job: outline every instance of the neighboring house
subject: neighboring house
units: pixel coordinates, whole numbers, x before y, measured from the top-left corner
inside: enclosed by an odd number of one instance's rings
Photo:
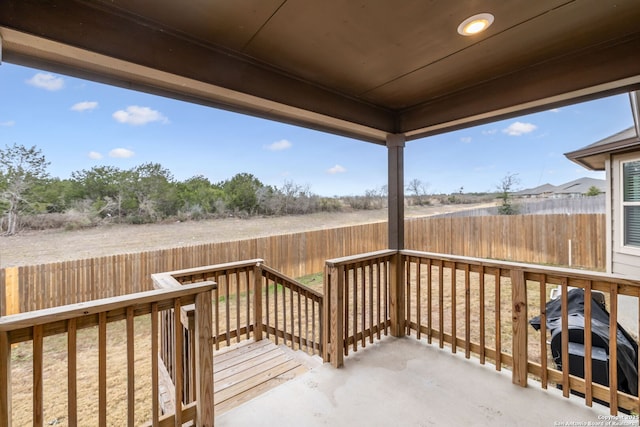
[[[602,170],[606,171],[607,235],[607,272],[627,275],[640,276],[640,139],[635,127],[631,127],[602,140],[575,151],[564,154],[567,158],[591,170]]]
[[[557,198],[582,197],[586,195],[593,186],[599,189],[601,193],[605,193],[607,187],[606,180],[584,177],[556,186],[548,183],[531,189],[527,189],[514,193],[515,196],[525,198]]]
[[[606,226],[606,272],[630,276],[634,279],[640,277],[640,115],[638,106],[640,102],[640,92],[632,92],[630,96],[635,124],[636,125],[573,152],[565,153],[567,158],[591,170],[604,170],[606,174],[606,213],[607,217]],[[619,323],[625,327],[628,331],[639,335],[637,299],[620,295],[618,301]]]
[[[525,198],[546,198],[550,197],[557,188],[557,187],[551,184],[547,183],[540,186],[534,188],[522,190],[514,193],[515,196]]]

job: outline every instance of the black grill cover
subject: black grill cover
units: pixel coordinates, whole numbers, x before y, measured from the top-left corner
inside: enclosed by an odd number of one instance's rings
[[[617,323],[617,342],[618,390],[637,396],[638,386],[638,372],[637,367],[638,343]],[[568,301],[568,311],[569,341],[584,344],[584,290],[575,288],[570,290],[567,295]],[[596,300],[592,300],[591,308],[592,316],[591,326],[592,332],[592,345],[604,348],[609,354],[609,313]],[[562,328],[561,311],[561,297],[547,302],[546,307],[546,325],[552,336],[561,333]],[[540,330],[540,318],[538,315],[529,322],[536,330]]]

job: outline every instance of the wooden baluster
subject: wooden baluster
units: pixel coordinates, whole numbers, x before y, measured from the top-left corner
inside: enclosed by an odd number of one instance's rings
[[[297,297],[297,310],[298,318],[297,316],[298,322],[298,349],[302,351],[302,346],[303,344],[302,339],[303,333],[302,322],[301,307],[302,309],[300,289],[296,291]]]
[[[306,352],[309,353],[309,321],[310,323],[309,314],[309,309],[308,304],[310,296],[305,293],[304,305],[305,307],[305,340]],[[311,319],[312,323],[315,319]],[[313,300],[312,303],[313,305]]]
[[[294,305],[294,292],[292,288],[288,286],[287,286],[289,290],[290,310],[290,322],[291,330],[290,334],[291,338],[291,348],[295,350],[295,328]]]
[[[10,427],[12,426],[12,408],[11,365],[11,342],[10,344],[8,333],[4,331],[0,331],[0,425]]]
[[[361,326],[362,334],[361,343],[363,348],[366,347],[366,333],[365,335],[366,327],[366,288],[366,264],[362,263],[359,268],[361,281]]]
[[[480,340],[480,364],[484,365],[486,360],[485,322],[485,267],[481,265],[480,269],[479,282],[479,302],[480,320],[479,324]]]
[[[224,271],[223,273],[225,280],[225,307],[226,329],[226,342],[227,346],[230,346],[230,338],[231,340],[230,331],[231,326],[230,313],[230,277],[228,271]]]
[[[444,264],[441,259],[439,262],[439,275],[438,279],[439,295],[438,305],[439,313],[439,348],[444,348],[444,298],[443,294],[444,290]]]
[[[416,337],[419,341],[421,338],[421,328],[422,324],[421,305],[421,259],[416,257],[416,324],[417,322],[416,329]]]
[[[286,292],[286,288],[283,283],[282,288],[282,301],[283,323],[283,341],[286,346],[287,344],[287,307]]]
[[[183,337],[181,325],[181,304],[178,297],[174,302],[173,312],[174,334],[173,336],[174,340],[173,344],[174,352],[174,370],[175,374],[174,383],[175,413],[175,427],[182,427],[182,411],[183,407],[182,403],[183,391],[182,365],[183,361],[182,351]]]
[[[373,261],[369,261],[368,266],[369,293],[369,326],[370,330],[369,337],[369,342],[372,343],[374,342],[374,293],[373,289],[374,284],[373,265]]]
[[[548,370],[547,347],[546,338],[547,340],[546,315],[546,299],[547,301],[546,284],[547,280],[546,275],[543,274],[541,278],[540,289],[540,337],[541,371],[541,384],[543,389],[546,389],[548,385]]]
[[[220,324],[220,313],[219,309],[220,305],[220,300],[219,291],[217,287],[213,291],[214,298],[213,302],[215,309],[215,347],[218,351],[220,347],[220,328],[219,330]],[[216,276],[215,281],[219,284],[219,278],[220,277]]]
[[[245,299],[246,311],[246,318],[245,322],[246,330],[246,339],[249,340],[251,334],[250,325],[255,324],[255,318],[253,323],[251,320],[251,287],[250,272],[249,268],[245,268],[245,273],[246,291],[244,301]]]
[[[77,326],[76,319],[74,318],[67,321],[67,355],[68,359],[67,364],[67,372],[68,376],[67,380],[68,384],[67,397],[68,403],[67,408],[68,424],[75,427],[78,423],[77,414]]]
[[[590,407],[592,406],[593,393],[592,380],[592,324],[591,320],[592,312],[592,281],[587,281],[584,291],[584,370],[585,392],[585,404]]]
[[[385,325],[384,330],[385,335],[389,335],[389,329],[390,325],[389,318],[390,314],[389,305],[389,262],[388,260],[384,262],[383,267],[384,270],[382,276],[384,283],[383,282],[384,304],[384,321]]]
[[[457,350],[457,312],[456,308],[457,300],[457,269],[454,261],[451,268],[451,276],[450,274],[451,281],[450,286],[451,284],[451,335],[452,339],[451,346],[451,352],[456,354]]]
[[[277,288],[278,290],[278,285],[275,279],[269,273],[269,276],[273,283],[273,289],[274,311],[274,332],[275,344],[278,345],[279,336],[278,332],[279,326],[279,319],[280,315],[278,307],[278,295]]]
[[[127,422],[129,427],[133,427],[135,424],[135,373],[134,364],[135,360],[134,349],[134,314],[133,307],[129,306],[126,310],[126,328],[127,350]]]
[[[470,284],[470,264],[465,264],[465,280],[464,284],[465,290],[465,358],[469,359],[471,352],[470,346],[471,342],[471,323]]]
[[[562,377],[563,397],[569,397],[569,361],[568,344],[569,340],[568,333],[568,294],[567,281],[564,277],[561,282],[561,324],[562,328],[561,333],[561,349],[562,371]]]
[[[262,340],[262,334],[264,326],[263,323],[263,305],[262,298],[263,292],[262,285],[263,281],[262,272],[262,267],[258,263],[253,269],[254,278],[253,309],[253,320],[254,328],[253,333],[255,342]],[[268,303],[268,291],[266,298],[267,309],[267,313],[269,312]],[[268,288],[268,282],[267,284],[267,290]],[[268,330],[267,332],[267,338],[268,336]]]
[[[241,340],[241,318],[240,320],[241,308],[240,304],[241,296],[241,278],[239,269],[234,271],[235,283],[235,289],[236,311],[236,341],[238,344]]]
[[[98,365],[99,373],[99,423],[102,427],[107,424],[107,313],[102,311],[99,315],[98,335],[99,347],[99,361]]]
[[[495,367],[497,371],[501,371],[502,358],[501,349],[501,282],[501,271],[499,267],[495,274],[495,347],[496,355],[495,359],[496,365]]]
[[[405,266],[405,287],[406,291],[405,300],[405,310],[406,324],[405,328],[406,328],[405,334],[410,337],[411,331],[411,295],[411,257],[406,257]]]
[[[381,296],[382,295],[381,290],[382,283],[381,282],[381,264],[377,262],[376,267],[376,299],[377,311],[376,309],[377,316],[376,320],[377,330],[377,339],[380,340],[381,336],[381,327],[382,329],[381,323],[382,319],[381,314],[382,305]]]
[[[430,345],[432,342],[433,328],[432,320],[433,316],[432,297],[432,279],[433,271],[432,260],[430,257],[427,261],[427,302],[428,304],[427,308],[428,312],[427,327],[427,333],[428,331],[427,340]]]
[[[37,325],[33,327],[33,409],[33,425],[39,427],[43,426],[43,329],[41,325]]]
[[[159,427],[159,417],[160,413],[159,402],[159,382],[158,371],[159,367],[158,352],[158,302],[151,304],[151,362],[152,370],[151,368],[152,380],[152,427]]]
[[[610,295],[609,342],[609,376],[610,398],[610,414],[615,416],[618,412],[618,398],[617,394],[618,390],[617,347],[617,314],[618,286],[614,283],[610,283]]]

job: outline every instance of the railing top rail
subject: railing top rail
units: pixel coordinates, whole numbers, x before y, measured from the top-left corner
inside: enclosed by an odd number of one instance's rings
[[[355,262],[360,262],[378,258],[382,257],[391,256],[399,252],[396,250],[386,249],[388,250],[383,250],[371,252],[368,253],[349,256],[339,258],[335,258],[330,260],[326,260],[326,264],[330,267],[335,267],[340,265],[347,264]]]
[[[509,261],[493,260],[445,254],[407,250],[399,251],[402,255],[414,257],[425,257],[444,261],[459,262],[486,267],[506,269],[518,269],[529,273],[544,274],[548,276],[557,275],[576,279],[585,280],[608,282],[625,285],[640,287],[640,278],[637,278],[610,273],[583,270],[561,267],[513,262]]]
[[[263,264],[265,260],[257,258],[259,259],[253,259],[212,265],[179,270],[152,274],[152,278],[154,282],[161,287],[168,287],[172,285],[171,281],[166,279],[170,277],[177,281],[176,279],[196,274],[208,273],[225,270],[242,268],[246,267],[250,267]]]
[[[320,299],[324,296],[322,294],[301,283],[296,280],[285,275],[272,268],[265,265],[262,265],[261,267],[263,271],[266,271],[284,280],[294,284],[298,287],[304,289],[308,293]]]
[[[197,294],[213,290],[217,285],[213,282],[208,281],[182,286],[178,289],[161,289],[114,297],[40,310],[7,316],[0,318],[0,331],[8,332],[38,325],[42,325],[55,322],[126,308],[132,306],[137,306],[184,297],[186,303],[191,303]]]

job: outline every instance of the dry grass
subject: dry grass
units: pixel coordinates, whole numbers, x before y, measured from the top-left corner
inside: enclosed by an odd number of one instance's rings
[[[56,335],[44,339],[44,420],[45,424],[67,426],[67,352],[66,335]],[[84,426],[99,425],[96,417],[98,406],[98,338],[97,327],[78,331],[77,342],[77,353],[78,425]],[[127,371],[126,362],[127,354],[125,325],[123,321],[108,324],[107,335],[108,361],[107,368],[108,425],[113,426],[127,425]],[[32,405],[33,379],[32,342],[18,344],[12,351],[12,409],[14,426],[32,426]],[[135,356],[136,424],[139,425],[147,421],[150,410],[151,367],[150,358],[150,322],[148,316],[136,318],[134,322]]]

